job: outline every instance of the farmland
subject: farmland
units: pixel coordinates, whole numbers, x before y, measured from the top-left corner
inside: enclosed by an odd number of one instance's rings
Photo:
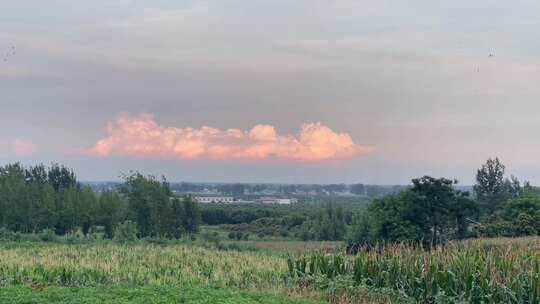
[[[0,301],[7,304],[7,299],[20,299],[21,303],[31,301],[56,303],[59,298],[67,303],[76,298],[101,303],[115,298],[124,299],[134,298],[138,301],[147,298],[160,303],[183,302],[179,297],[182,293],[187,303],[215,303],[217,298],[222,303],[316,303],[323,298],[314,290],[296,291],[292,282],[287,280],[287,265],[284,255],[265,251],[218,250],[207,246],[203,247],[195,244],[179,244],[159,246],[144,243],[125,245],[118,245],[105,241],[80,244],[67,244],[32,241],[23,242],[2,242],[0,246]]]
[[[290,249],[274,250],[271,245],[263,249],[239,250],[222,250],[199,244],[179,243],[159,246],[145,243],[119,245],[104,241],[69,244],[38,242],[2,242],[0,246],[0,303],[11,303],[68,303],[84,299],[85,303],[111,303],[116,298],[118,303],[144,303],[146,298],[155,303],[185,302],[196,303],[399,303],[407,302],[434,303],[538,303],[538,269],[540,240],[535,237],[511,239],[505,238],[457,242],[428,251],[413,246],[395,245],[362,250],[355,256],[313,248],[315,243],[311,243],[303,250],[298,250],[299,243],[292,242]],[[275,247],[283,246],[286,241],[276,242]],[[329,244],[320,244],[322,249]]]
[[[189,196],[173,196],[166,180],[135,173],[127,177],[119,191],[98,193],[79,185],[72,171],[60,165],[29,167],[13,164],[0,169],[0,303],[101,303],[105,302],[198,303],[474,303],[539,303],[540,261],[540,199],[538,189],[528,184],[503,179],[503,168],[497,159],[488,161],[479,172],[480,177],[498,166],[499,172],[494,180],[502,186],[488,193],[481,177],[474,196],[456,189],[454,180],[426,176],[412,180],[413,185],[400,192],[377,198],[367,204],[356,200],[303,203],[286,206],[253,204],[209,205],[199,204]]]

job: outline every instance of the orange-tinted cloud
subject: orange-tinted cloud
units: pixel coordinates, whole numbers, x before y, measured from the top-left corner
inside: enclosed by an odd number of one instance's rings
[[[278,134],[273,126],[262,124],[257,125],[248,131],[233,129],[222,130],[205,126],[200,129],[167,127],[158,125],[151,114],[144,114],[133,116],[124,113],[119,115],[116,121],[108,123],[108,137],[99,140],[92,149],[92,154],[100,156],[116,155],[168,159],[259,160],[274,158],[284,160],[312,162],[349,158],[371,152],[371,147],[356,145],[347,133],[336,133],[329,128],[319,123],[307,123],[302,126],[297,136]]]
[[[33,144],[23,141],[19,139],[16,139],[12,144],[12,149],[16,156],[22,157],[26,157],[31,156],[37,151],[37,147]]]

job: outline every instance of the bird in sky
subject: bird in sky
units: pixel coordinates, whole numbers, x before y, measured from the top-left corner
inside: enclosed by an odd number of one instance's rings
[[[11,46],[8,50],[4,52],[3,57],[2,55],[3,62],[7,62],[9,58],[15,55],[16,54],[16,50],[15,46]]]

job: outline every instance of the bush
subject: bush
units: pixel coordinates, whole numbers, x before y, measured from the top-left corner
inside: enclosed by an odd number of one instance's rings
[[[165,237],[159,236],[155,237],[148,237],[144,238],[144,240],[146,243],[160,246],[164,246],[170,244],[171,244],[175,241]]]
[[[53,242],[57,240],[57,236],[53,230],[48,228],[41,231],[38,236],[41,241],[48,242]]]
[[[105,231],[105,227],[101,226],[92,226],[86,237],[87,237],[87,239],[94,241],[99,241],[105,239],[106,232]]]
[[[137,231],[138,231],[136,223],[133,222],[128,220],[123,222],[118,225],[114,231],[114,236],[113,240],[118,243],[124,244],[127,243],[135,242],[138,240],[137,237]]]
[[[18,237],[17,233],[7,229],[8,228],[2,227],[0,229],[0,240],[7,241],[14,241],[18,239]]]
[[[69,244],[75,244],[80,243],[86,240],[85,236],[81,229],[79,228],[78,228],[73,231],[69,232],[65,237],[66,242]]]
[[[228,237],[230,239],[235,239],[236,237],[236,233],[234,232],[229,232]]]
[[[215,232],[204,232],[202,235],[203,240],[206,242],[217,244],[221,243],[220,242],[219,234],[218,233],[214,231]]]

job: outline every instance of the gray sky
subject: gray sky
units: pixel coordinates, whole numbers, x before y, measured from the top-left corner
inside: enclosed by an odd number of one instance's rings
[[[431,1],[423,0],[401,1],[303,1],[219,1],[65,0],[33,1],[21,0],[4,3],[0,14],[0,164],[18,160],[28,163],[59,161],[75,168],[81,179],[116,179],[120,173],[132,170],[165,175],[174,181],[322,182],[407,183],[411,178],[426,174],[456,178],[471,184],[476,169],[487,157],[500,156],[511,174],[540,184],[540,143],[537,132],[540,126],[540,41],[538,37],[540,1]],[[197,135],[207,147],[227,149],[220,155],[206,151],[191,158],[174,150],[194,143],[186,140],[204,126],[220,129],[217,136]],[[131,125],[140,125],[144,112],[154,117],[146,122],[155,124],[142,135],[131,136],[118,123],[121,115],[128,115]],[[255,125],[273,125],[279,145],[256,142],[249,133]],[[328,132],[314,136],[316,143],[302,140],[302,124],[319,122]],[[105,141],[108,149],[100,155],[93,153],[98,142]],[[229,128],[241,130],[243,138],[236,140],[226,133]],[[257,158],[242,153],[252,148],[267,153]],[[159,138],[146,139],[157,131]],[[181,144],[168,147],[170,140]]]

